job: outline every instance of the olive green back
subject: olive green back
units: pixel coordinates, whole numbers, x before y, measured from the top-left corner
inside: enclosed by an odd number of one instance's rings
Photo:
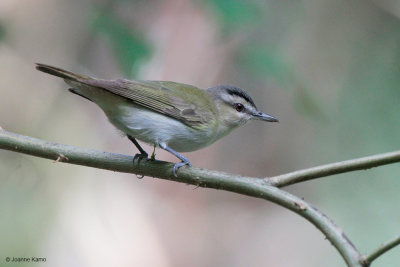
[[[216,109],[211,97],[206,91],[190,85],[166,81],[134,81],[122,79],[114,80],[100,80],[96,79],[82,80],[78,79],[78,81],[103,89],[132,101],[136,104],[176,119],[194,128],[202,128],[216,123]]]

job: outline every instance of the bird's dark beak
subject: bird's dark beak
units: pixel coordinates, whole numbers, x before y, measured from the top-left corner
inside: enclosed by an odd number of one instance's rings
[[[279,120],[272,116],[262,112],[257,112],[252,115],[252,119],[260,120],[264,121],[273,122],[279,122]]]

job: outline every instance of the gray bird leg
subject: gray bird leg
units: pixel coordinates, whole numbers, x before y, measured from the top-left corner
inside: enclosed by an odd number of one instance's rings
[[[183,162],[177,163],[175,164],[173,168],[173,173],[176,178],[177,176],[176,171],[181,167],[185,165],[187,165],[190,167],[192,167],[192,165],[189,160],[174,150],[169,147],[164,143],[161,143],[159,144],[160,148],[161,148],[169,152],[181,160]]]

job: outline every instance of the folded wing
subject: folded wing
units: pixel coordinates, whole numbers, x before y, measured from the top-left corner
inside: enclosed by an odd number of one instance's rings
[[[207,125],[215,123],[215,117],[216,111],[214,105],[206,92],[193,86],[179,83],[163,81],[132,81],[123,79],[113,80],[102,80],[94,79],[86,80],[86,79],[79,82],[103,89],[132,101],[134,103],[178,120],[194,128],[201,128]]]

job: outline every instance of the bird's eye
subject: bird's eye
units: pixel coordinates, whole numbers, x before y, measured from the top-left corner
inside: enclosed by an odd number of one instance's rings
[[[239,112],[243,112],[245,108],[243,104],[239,103],[235,103],[234,106],[235,110]]]

